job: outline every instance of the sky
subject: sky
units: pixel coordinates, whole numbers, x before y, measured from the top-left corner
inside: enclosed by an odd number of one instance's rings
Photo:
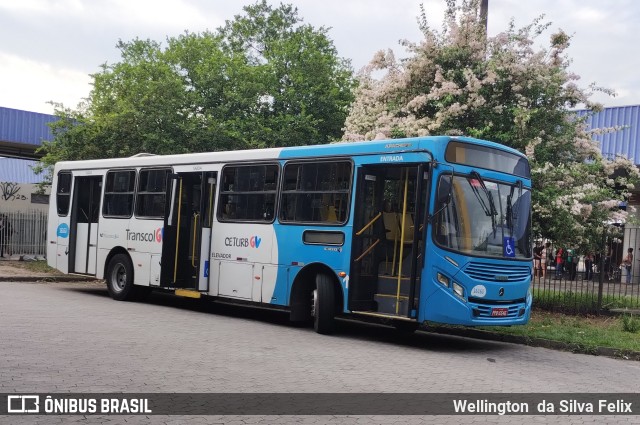
[[[242,7],[256,2],[244,0],[0,0],[0,106],[42,113],[53,113],[51,102],[61,103],[66,107],[75,108],[91,91],[91,74],[99,72],[102,64],[112,64],[121,60],[116,46],[118,40],[150,39],[162,42],[185,31],[196,32],[215,29],[242,12]],[[640,20],[640,0],[489,0],[489,35],[493,36],[505,30],[511,18],[519,28],[543,14],[552,27],[539,38],[541,47],[558,28],[573,36],[568,53],[573,60],[570,70],[580,76],[579,86],[586,87],[593,83],[616,91],[616,97],[597,95],[591,98],[607,106],[640,105],[640,32],[636,28]],[[407,54],[398,41],[404,39],[416,42],[422,38],[417,22],[421,2],[426,10],[430,26],[440,29],[446,0],[283,0],[298,7],[299,16],[314,27],[326,26],[340,56],[349,59],[356,72],[366,65],[377,50],[392,48],[398,58]],[[270,4],[279,5],[280,1],[268,0]]]

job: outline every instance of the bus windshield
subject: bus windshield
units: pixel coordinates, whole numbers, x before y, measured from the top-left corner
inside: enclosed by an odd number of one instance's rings
[[[475,172],[468,175],[441,175],[439,182],[436,211],[439,211],[434,227],[435,240],[441,247],[472,255],[526,259],[531,259],[531,223],[530,219],[531,191],[523,187],[521,180],[514,184],[483,180],[479,174]]]

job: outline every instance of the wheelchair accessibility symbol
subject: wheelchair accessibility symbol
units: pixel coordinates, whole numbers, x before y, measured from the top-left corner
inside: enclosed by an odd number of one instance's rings
[[[515,257],[515,251],[514,244],[515,246],[514,238],[510,237],[503,237],[503,256],[506,257]]]

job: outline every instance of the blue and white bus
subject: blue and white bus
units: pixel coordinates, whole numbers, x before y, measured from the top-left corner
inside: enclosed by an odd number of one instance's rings
[[[318,333],[331,333],[337,316],[385,319],[400,328],[411,329],[426,321],[473,326],[526,324],[530,316],[532,263],[530,167],[526,157],[512,148],[472,138],[440,136],[314,146],[160,156],[142,154],[130,158],[64,162],[55,165],[49,218],[48,264],[60,271],[105,279],[110,295],[117,300],[136,300],[153,289],[172,291],[181,296],[203,297],[288,310],[292,321],[312,321]]]

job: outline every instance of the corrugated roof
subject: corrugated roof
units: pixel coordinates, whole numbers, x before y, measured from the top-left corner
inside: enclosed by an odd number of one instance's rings
[[[41,145],[41,140],[52,140],[53,137],[47,124],[58,119],[57,116],[0,107],[0,140],[10,142],[15,142],[33,145]]]
[[[11,158],[0,158],[0,182],[25,183],[41,183],[44,179],[44,174],[37,175],[34,173],[31,167],[37,164],[37,161]]]
[[[640,165],[640,105],[632,105],[630,106],[610,107],[606,108],[602,111],[591,116],[587,119],[587,123],[590,129],[617,127],[624,127],[623,129],[610,133],[599,135],[595,135],[592,137],[600,143],[601,150],[604,156],[611,158],[618,154],[622,154],[633,160],[636,165]],[[580,116],[584,115],[587,111],[577,111]]]

